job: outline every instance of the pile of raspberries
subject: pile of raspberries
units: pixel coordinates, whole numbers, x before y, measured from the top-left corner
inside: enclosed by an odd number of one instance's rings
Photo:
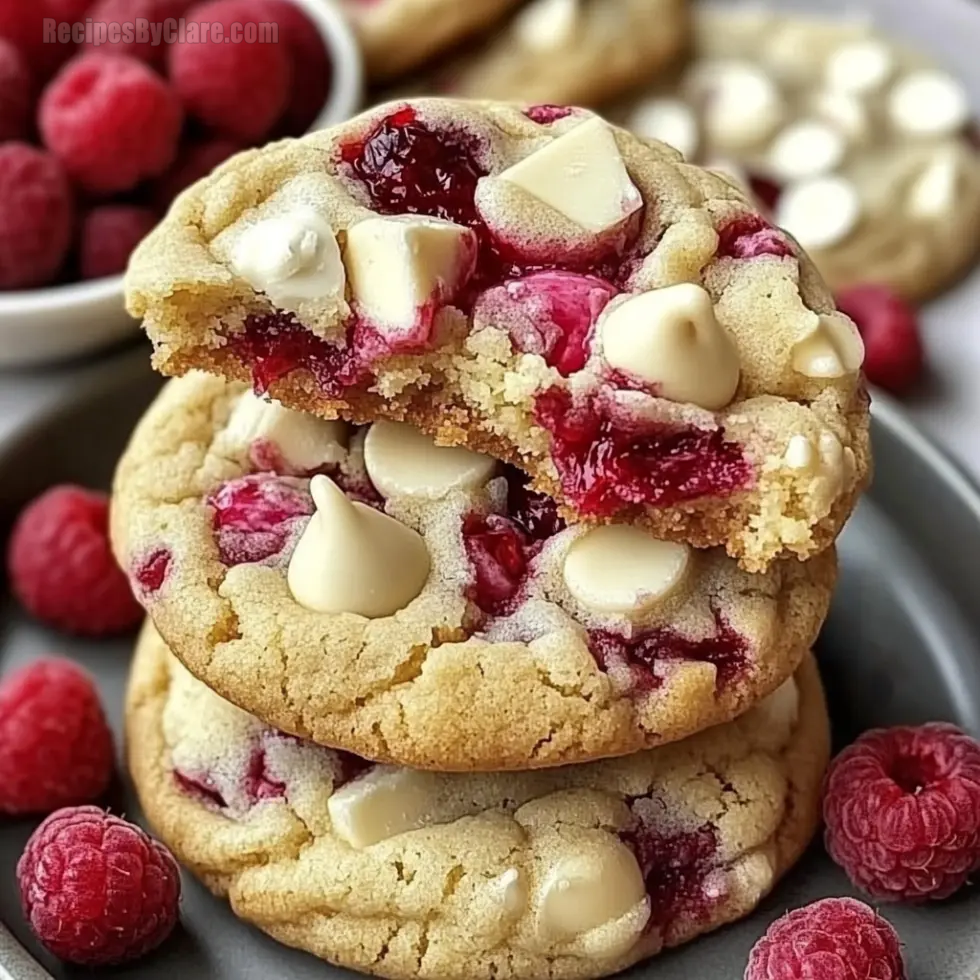
[[[0,0],[0,290],[22,290],[122,273],[133,248],[157,222],[175,196],[237,151],[279,137],[300,135],[310,127],[325,102],[331,84],[332,66],[316,26],[289,0]],[[185,32],[168,43],[161,28],[182,18]],[[158,29],[147,41],[136,30],[144,21]],[[71,41],[73,24],[82,41]],[[88,38],[82,32],[89,18]]]

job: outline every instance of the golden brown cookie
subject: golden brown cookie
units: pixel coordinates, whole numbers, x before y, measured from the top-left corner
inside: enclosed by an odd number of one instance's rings
[[[221,700],[187,673],[149,628],[139,642],[130,682],[126,713],[129,765],[141,802],[156,833],[216,894],[228,897],[236,914],[275,938],[345,967],[396,979],[470,980],[473,976],[575,978],[603,977],[748,914],[800,857],[819,823],[819,787],[829,752],[828,721],[814,661],[808,656],[794,678],[740,720],[680,743],[618,760],[532,773],[451,775],[376,766],[284,736]]]

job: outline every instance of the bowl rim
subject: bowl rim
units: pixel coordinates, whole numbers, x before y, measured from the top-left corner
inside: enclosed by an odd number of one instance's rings
[[[360,108],[364,90],[364,71],[361,50],[349,21],[334,0],[286,0],[299,6],[315,25],[328,50],[333,70],[332,84],[326,102],[306,133],[310,133],[347,120]],[[0,337],[5,315],[24,315],[63,311],[70,308],[81,308],[102,303],[123,292],[124,273],[111,276],[47,286],[31,289],[0,292]]]

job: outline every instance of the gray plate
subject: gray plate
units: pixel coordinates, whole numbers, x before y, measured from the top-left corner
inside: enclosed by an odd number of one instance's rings
[[[948,718],[980,734],[980,591],[975,578],[975,556],[980,553],[980,496],[960,470],[916,432],[891,403],[877,401],[874,434],[878,471],[875,489],[860,508],[841,540],[843,578],[819,647],[839,744],[870,726]],[[126,436],[158,387],[141,348],[87,374],[84,382],[0,442],[0,538],[23,501],[52,483],[71,481],[105,487]],[[310,980],[353,976],[298,953],[283,949],[238,921],[188,876],[183,907],[183,929],[154,956],[133,966],[94,975],[159,980],[177,975],[203,980]],[[787,909],[824,896],[850,892],[844,876],[817,847],[753,917],[632,972],[631,977],[664,980],[733,980],[740,976],[750,947],[772,919]],[[885,909],[906,941],[911,974],[916,980],[973,980],[980,975],[980,890],[974,889],[938,907]],[[47,652],[73,655],[97,676],[114,726],[120,732],[122,695],[131,641],[88,643],[70,641],[25,620],[8,597],[0,596],[0,672]],[[56,963],[33,943],[20,913],[12,871],[33,823],[0,823],[0,918],[27,950],[12,942],[0,926],[0,980],[37,980],[45,977],[68,978],[79,974]],[[139,820],[140,813],[128,785],[111,797],[113,808]]]

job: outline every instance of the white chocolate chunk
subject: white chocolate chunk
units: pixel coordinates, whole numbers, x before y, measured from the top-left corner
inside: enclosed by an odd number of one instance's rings
[[[882,42],[870,39],[843,44],[829,58],[826,65],[826,82],[830,88],[840,92],[864,95],[881,89],[891,76],[895,68],[895,59],[890,49]]]
[[[859,370],[864,360],[864,343],[851,318],[839,313],[819,315],[812,331],[795,344],[792,350],[792,363],[795,371],[810,378],[839,378]]]
[[[476,237],[472,230],[447,220],[411,215],[369,218],[352,226],[347,232],[344,258],[355,308],[360,315],[382,330],[393,331],[409,331],[419,322],[423,309],[431,304],[439,305],[449,301],[470,276],[475,266],[477,247]]]
[[[815,94],[811,102],[812,111],[821,118],[832,124],[851,141],[860,142],[866,139],[869,134],[870,126],[867,109],[860,99],[849,93],[827,90]]]
[[[626,127],[643,138],[656,139],[668,144],[682,153],[688,159],[694,156],[698,148],[699,136],[697,119],[691,108],[680,100],[669,98],[648,98],[639,103],[632,112]]]
[[[311,472],[327,465],[341,463],[346,454],[347,426],[343,421],[330,421],[287,409],[276,402],[261,399],[247,391],[238,401],[220,438],[220,443],[235,453],[246,450],[257,442],[267,442],[275,445],[286,463],[300,473]]]
[[[631,912],[647,900],[645,884],[635,856],[624,844],[610,835],[588,852],[558,860],[546,873],[541,884],[537,920],[538,931],[543,938],[566,942],[578,939],[595,930],[629,916]]]
[[[710,295],[697,284],[682,283],[632,296],[610,305],[601,317],[599,325],[603,356],[611,367],[650,384],[660,397],[680,402],[689,402],[710,410],[717,410],[730,403],[737,389],[740,375],[740,357],[732,337],[716,318]]]
[[[302,302],[343,300],[345,287],[345,272],[336,238],[329,224],[313,208],[301,207],[284,214],[261,220],[245,229],[236,241],[230,260],[232,270],[247,281],[257,291],[265,293],[273,303],[284,309],[293,310]]]
[[[762,713],[770,725],[786,732],[791,732],[798,720],[799,714],[799,691],[798,686],[794,678],[790,677],[783,684],[756,706],[755,710]]]
[[[704,125],[708,138],[717,150],[726,151],[746,150],[766,140],[784,120],[786,112],[785,103],[775,83],[761,68],[748,62],[734,61],[703,62],[694,72],[692,83],[697,98],[704,103]]]
[[[372,425],[367,434],[364,445],[364,459],[368,474],[376,487],[387,498],[404,496],[426,499],[437,499],[456,489],[475,489],[484,485],[492,477],[497,462],[490,457],[456,447],[438,447],[430,437],[408,424],[383,421]]]
[[[641,528],[628,525],[603,525],[588,530],[574,541],[568,550],[563,565],[564,581],[571,594],[587,608],[602,613],[640,615],[647,612],[676,591],[686,579],[691,559],[690,548],[684,544],[660,541]]]
[[[845,140],[841,133],[826,123],[818,120],[802,120],[783,129],[772,143],[767,159],[776,177],[787,182],[820,175],[836,169],[844,159],[846,148]]]
[[[328,800],[328,809],[333,828],[339,837],[352,847],[362,849],[404,833],[422,828],[431,821],[431,809],[436,790],[435,784],[439,777],[432,774],[400,767],[376,766],[360,777],[337,790]]]
[[[844,240],[854,231],[861,217],[862,207],[858,192],[852,182],[840,176],[825,176],[797,183],[785,189],[778,202],[775,222],[795,237],[802,247],[810,249],[828,248]]]
[[[890,93],[888,109],[892,124],[906,134],[918,137],[936,137],[954,134],[966,124],[971,116],[968,96],[962,85],[950,75],[940,70],[922,69],[897,80]]]
[[[424,540],[418,533],[391,517],[363,504],[351,501],[333,481],[323,475],[314,477],[310,488],[317,509],[299,540],[288,568],[288,583],[295,600],[307,609],[330,614],[351,613],[370,618],[386,617],[407,606],[423,590],[430,571],[430,556]]]
[[[944,217],[954,208],[961,174],[960,160],[956,153],[947,149],[936,156],[912,184],[909,190],[906,204],[908,212],[912,217],[927,220],[933,220]]]
[[[514,27],[517,38],[523,46],[535,51],[552,51],[568,43],[574,36],[579,20],[579,0],[534,0],[515,18]]]
[[[555,139],[499,175],[499,179],[513,184],[554,210],[587,232],[600,233],[617,227],[643,206],[642,197],[630,178],[618,149],[612,130],[601,118],[592,117]]]
[[[816,451],[811,440],[804,434],[794,434],[789,441],[784,456],[784,463],[792,469],[807,470],[811,469],[816,459]]]

